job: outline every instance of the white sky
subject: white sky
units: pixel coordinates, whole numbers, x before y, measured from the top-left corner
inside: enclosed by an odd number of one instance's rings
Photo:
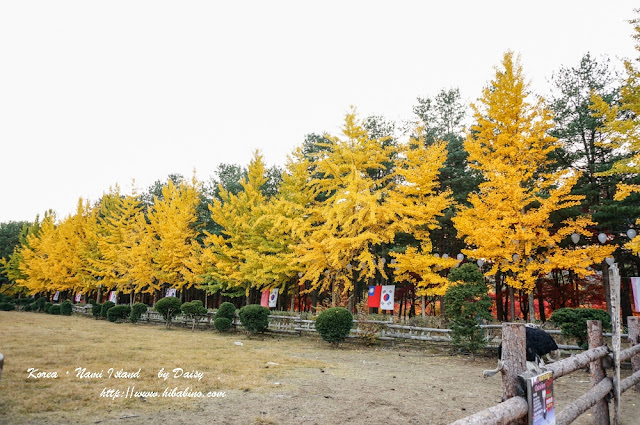
[[[350,104],[357,107],[362,117],[375,113],[396,120],[410,117],[416,97],[434,96],[443,88],[459,87],[465,100],[475,101],[508,48],[520,54],[525,72],[539,93],[548,89],[547,79],[562,65],[574,67],[585,52],[617,58],[635,57],[631,25],[625,21],[634,17],[634,1],[400,1],[134,1],[54,1],[0,0],[0,221],[31,220],[51,208],[61,218],[74,211],[79,196],[95,201],[116,182],[127,192],[134,178],[140,191],[173,172],[189,176],[195,168],[199,180],[208,180],[220,163],[249,164],[254,148],[261,150],[268,165],[283,165],[287,155],[310,132],[336,133]]]

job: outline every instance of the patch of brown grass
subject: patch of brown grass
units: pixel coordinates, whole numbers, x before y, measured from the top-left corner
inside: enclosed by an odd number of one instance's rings
[[[325,367],[325,363],[302,358],[296,354],[310,349],[314,342],[293,338],[260,337],[248,340],[243,334],[220,334],[209,331],[192,332],[188,329],[174,328],[166,330],[163,326],[119,324],[78,316],[65,317],[23,312],[0,312],[0,350],[5,356],[4,372],[0,384],[0,421],[16,422],[46,417],[51,418],[46,412],[64,412],[66,420],[74,421],[74,415],[85,417],[99,411],[118,409],[125,412],[127,408],[144,409],[183,409],[197,406],[193,398],[168,397],[148,398],[109,398],[100,396],[104,388],[116,389],[125,393],[128,387],[135,387],[135,391],[157,391],[161,395],[166,388],[202,392],[235,390],[258,391],[269,388],[284,377],[296,375],[309,368]],[[109,368],[131,372],[140,371],[140,378],[124,379],[108,378]],[[174,377],[173,368],[181,368],[186,372],[198,371],[204,373],[201,380]],[[30,367],[43,372],[57,372],[57,379],[31,378],[27,372]],[[76,367],[92,372],[102,372],[103,377],[90,379],[77,377]],[[170,373],[167,380],[157,377],[162,368]],[[243,346],[235,345],[236,340],[242,342]]]

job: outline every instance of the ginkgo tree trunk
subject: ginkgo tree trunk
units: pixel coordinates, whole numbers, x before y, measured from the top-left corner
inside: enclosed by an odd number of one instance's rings
[[[560,145],[548,132],[552,125],[552,116],[541,99],[533,100],[519,63],[509,51],[504,55],[501,67],[496,70],[495,77],[484,90],[478,104],[472,106],[475,121],[464,143],[470,166],[478,170],[484,178],[477,193],[472,193],[469,198],[470,206],[461,208],[453,220],[459,236],[464,238],[468,248],[461,252],[475,259],[482,259],[490,265],[487,275],[496,275],[498,290],[500,276],[504,276],[504,282],[511,290],[511,319],[514,319],[513,289],[521,289],[528,294],[532,292],[538,277],[556,269],[572,270],[579,278],[594,273],[589,268],[592,264],[600,262],[613,251],[613,246],[577,246],[573,248],[562,248],[560,244],[574,234],[592,237],[589,227],[595,225],[588,216],[565,220],[559,225],[552,223],[551,214],[579,204],[583,197],[569,193],[577,181],[578,175],[570,170],[554,171],[548,155]]]

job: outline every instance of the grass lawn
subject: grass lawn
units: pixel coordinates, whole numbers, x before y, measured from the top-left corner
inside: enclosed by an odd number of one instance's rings
[[[144,397],[146,402],[140,403],[141,397],[126,398],[127,388],[135,387],[134,391],[157,392],[161,395],[166,389],[207,394],[232,390],[257,391],[272,385],[277,380],[305,368],[323,366],[322,362],[294,356],[296,351],[307,348],[309,341],[291,338],[255,337],[249,340],[243,333],[223,334],[179,328],[166,330],[163,326],[120,324],[78,316],[59,316],[22,312],[0,312],[0,350],[5,356],[4,372],[0,384],[0,423],[11,423],[30,418],[51,417],[47,412],[64,412],[64,417],[73,422],[105,410],[133,407],[152,410],[163,409],[188,409],[194,406],[195,397],[182,397],[177,393],[167,397]],[[162,370],[169,373],[167,379],[157,376]],[[122,397],[113,397],[115,390],[121,390]],[[268,345],[263,342],[264,338],[270,339]],[[115,377],[122,370],[121,377]]]

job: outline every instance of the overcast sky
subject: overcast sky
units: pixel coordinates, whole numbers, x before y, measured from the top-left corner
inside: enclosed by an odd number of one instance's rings
[[[373,114],[396,120],[409,119],[416,97],[434,96],[443,88],[459,87],[464,100],[475,101],[508,49],[520,54],[524,70],[538,93],[549,89],[548,80],[561,65],[575,66],[584,53],[610,56],[614,62],[636,55],[631,36],[634,1],[395,1],[155,1],[52,1],[0,0],[0,221],[31,220],[52,208],[61,218],[74,211],[79,196],[94,201],[116,183],[129,192],[133,178],[141,191],[172,172],[190,176],[195,168],[199,180],[208,180],[220,163],[249,164],[253,150],[260,148],[268,165],[283,165],[287,155],[311,132],[336,134],[350,105],[356,106],[362,117]]]

